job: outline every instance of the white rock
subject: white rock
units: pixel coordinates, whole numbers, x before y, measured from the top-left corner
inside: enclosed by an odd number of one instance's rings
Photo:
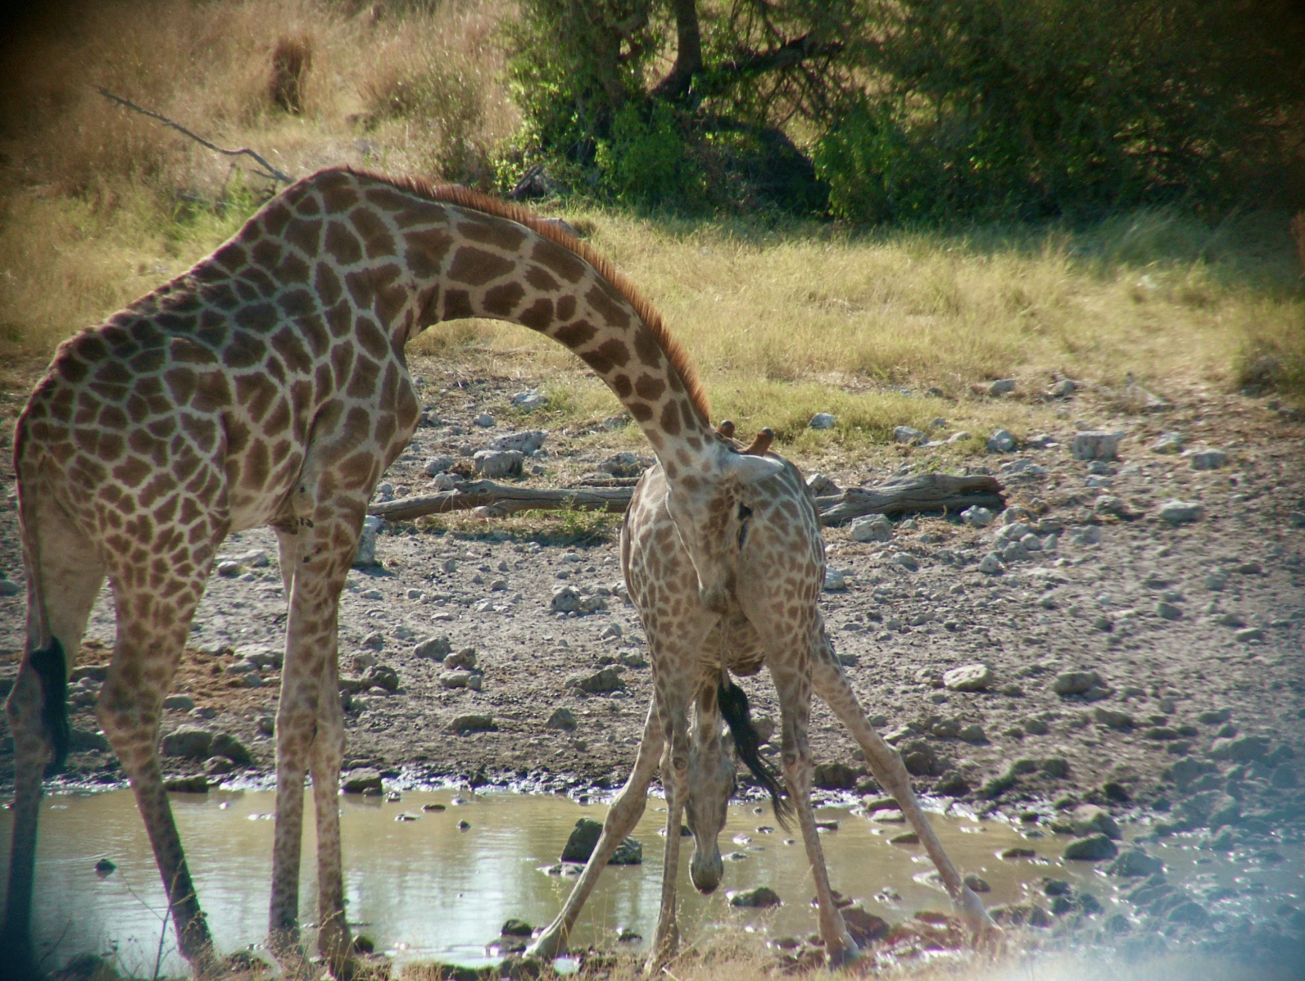
[[[385,522],[379,517],[370,515],[364,518],[357,551],[352,564],[355,567],[373,567],[380,564],[376,556],[377,542],[377,537]]]
[[[971,434],[967,431],[958,431],[950,436],[946,441],[949,446],[971,438]]]
[[[474,418],[474,424],[483,428],[493,428],[495,425],[495,419],[493,415],[489,413],[481,413]]]
[[[1155,453],[1170,453],[1175,454],[1181,451],[1185,443],[1185,438],[1180,432],[1163,432],[1148,448]]]
[[[943,674],[943,684],[948,690],[960,692],[971,692],[985,690],[992,680],[993,675],[990,668],[983,664],[972,664],[950,670]]]
[[[990,452],[1004,453],[1013,452],[1017,446],[1017,442],[1013,434],[1004,429],[996,429],[987,441],[987,447]]]
[[[893,533],[892,524],[886,516],[880,514],[856,519],[851,523],[850,530],[851,537],[856,541],[861,542],[877,541],[882,542],[891,540]]]
[[[431,483],[438,491],[445,491],[452,490],[464,482],[462,478],[455,474],[451,473],[437,473]]]
[[[982,528],[992,523],[995,514],[989,509],[979,506],[972,506],[959,514],[962,522],[972,527]]]
[[[1196,522],[1202,520],[1205,514],[1205,507],[1198,502],[1185,502],[1174,498],[1163,503],[1159,509],[1158,516],[1163,520],[1173,525]]]
[[[512,476],[521,475],[523,460],[523,454],[516,450],[480,450],[473,456],[475,472],[491,479]]]
[[[522,411],[529,412],[546,405],[548,401],[547,397],[534,390],[526,390],[512,396],[510,401],[512,406]]]
[[[434,477],[435,476],[449,470],[455,462],[452,456],[448,455],[441,455],[436,457],[428,458],[423,465],[423,471],[426,475]]]
[[[1004,566],[999,555],[994,552],[990,552],[981,560],[978,566],[979,571],[986,574],[996,574],[1004,571]]]
[[[1227,465],[1228,457],[1224,451],[1217,449],[1207,449],[1198,451],[1194,450],[1184,452],[1184,456],[1188,459],[1193,470],[1202,471],[1219,469]]]
[[[825,591],[844,591],[847,587],[845,577],[841,571],[832,568],[828,568],[825,574],[824,585],[823,587]]]
[[[898,553],[892,560],[895,564],[911,572],[918,571],[920,566],[918,560],[912,555],[908,553]]]
[[[528,455],[541,449],[546,439],[547,434],[543,431],[535,430],[505,434],[493,440],[491,448],[496,450],[515,451]]]
[[[1112,460],[1117,458],[1118,445],[1121,433],[1090,430],[1076,433],[1071,442],[1071,453],[1074,458],[1080,460]]]

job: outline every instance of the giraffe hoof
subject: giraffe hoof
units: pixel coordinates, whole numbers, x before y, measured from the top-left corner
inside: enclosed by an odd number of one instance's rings
[[[848,967],[862,958],[863,952],[857,944],[849,938],[845,943],[832,949],[828,955],[828,966],[831,971]]]

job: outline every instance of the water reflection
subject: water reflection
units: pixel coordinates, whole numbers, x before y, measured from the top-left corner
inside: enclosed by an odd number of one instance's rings
[[[583,815],[601,820],[606,809],[557,797],[408,791],[399,802],[343,797],[342,828],[350,921],[401,961],[440,958],[474,965],[489,960],[486,948],[510,916],[541,927],[555,915],[574,879],[550,873],[574,823]],[[152,974],[165,903],[145,831],[129,791],[48,798],[44,806],[38,857],[36,929],[44,949],[58,945],[47,966],[80,952],[117,950],[124,969]],[[176,819],[214,936],[225,952],[262,942],[269,898],[274,792],[173,795]],[[680,883],[682,933],[689,938],[722,925],[755,927],[773,936],[810,934],[817,928],[805,851],[776,825],[768,807],[732,807],[721,841],[726,863],[723,887],[712,897],[699,896],[689,883],[686,857]],[[837,829],[821,832],[834,888],[886,919],[898,920],[922,909],[948,910],[949,904],[921,847],[888,841],[906,829],[841,808],[820,808],[818,818]],[[992,887],[985,904],[1020,902],[1047,877],[1068,880],[1112,908],[1115,883],[1092,866],[1058,859],[1064,840],[1024,837],[1017,827],[962,816],[933,814],[933,822],[958,868],[982,876]],[[657,915],[664,806],[654,798],[634,835],[644,844],[644,865],[608,868],[577,925],[572,944],[613,943],[624,929],[651,938]],[[1223,858],[1212,862],[1180,840],[1160,850],[1174,877],[1231,885],[1248,874]],[[763,912],[731,909],[727,892],[769,885],[785,900],[780,908]],[[310,819],[305,830],[301,915],[307,925],[315,918],[315,843]],[[1263,872],[1299,882],[1299,854],[1283,867]],[[172,952],[165,959],[165,971],[183,973],[185,964]],[[1032,850],[1032,856],[1004,860],[999,854],[1014,847]],[[9,837],[12,814],[0,811],[0,837]],[[101,857],[118,865],[110,875],[95,872]]]

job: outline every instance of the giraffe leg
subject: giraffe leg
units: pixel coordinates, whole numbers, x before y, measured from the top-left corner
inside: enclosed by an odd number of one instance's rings
[[[586,866],[559,914],[527,951],[530,956],[553,959],[566,950],[569,936],[583,906],[615,850],[637,824],[645,809],[648,787],[661,755],[664,740],[655,697],[649,711],[633,769],[625,785],[613,801],[605,820],[602,833]]]
[[[24,562],[29,594],[26,651],[6,707],[15,749],[15,797],[8,891],[0,944],[17,977],[36,976],[36,967],[31,932],[31,914],[38,822],[44,770],[65,748],[51,728],[66,725],[66,708],[62,700],[67,673],[78,654],[85,625],[105,574],[91,543],[75,529],[70,518],[45,496],[34,493],[24,500],[25,536],[40,547],[25,549]]]
[[[977,895],[966,885],[948,857],[911,788],[908,774],[899,754],[885,742],[870,725],[833,651],[832,646],[822,626],[813,656],[812,676],[815,690],[835,714],[847,727],[862,750],[875,778],[896,801],[938,870],[944,886],[975,937],[985,944],[995,943],[1002,932],[988,915]]]
[[[797,817],[816,888],[821,937],[824,941],[829,965],[834,967],[849,963],[859,957],[859,948],[848,933],[841,914],[833,900],[826,864],[814,820],[811,797],[813,767],[808,740],[811,686],[807,658],[802,657],[798,664],[773,658],[768,661],[781,704],[783,772]]]
[[[654,975],[677,951],[679,939],[676,888],[678,874],[682,819],[689,788],[688,775],[690,747],[688,710],[695,678],[693,671],[678,671],[667,681],[657,700],[665,747],[660,766],[667,805],[666,833],[659,916],[650,953],[645,965],[645,974]]]
[[[211,965],[214,958],[212,940],[193,885],[164,786],[156,745],[163,698],[170,686],[204,583],[204,576],[196,574],[188,580],[178,578],[160,588],[127,590],[118,580],[116,592],[118,631],[114,657],[97,703],[97,716],[126,772],[151,841],[171,911],[181,953],[200,971]]]
[[[268,942],[275,956],[289,963],[299,958],[299,883],[304,811],[304,778],[312,765],[319,848],[319,947],[336,977],[349,977],[354,968],[350,936],[345,917],[338,809],[339,772],[343,749],[343,724],[338,692],[337,619],[339,597],[355,552],[367,500],[338,496],[318,501],[307,492],[316,485],[322,469],[309,465],[300,480],[300,488],[291,505],[301,520],[280,537],[282,561],[293,568],[281,693],[276,724],[277,754],[277,797]]]

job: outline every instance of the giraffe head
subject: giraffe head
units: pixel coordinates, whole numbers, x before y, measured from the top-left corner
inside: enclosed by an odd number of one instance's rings
[[[724,751],[718,715],[714,704],[716,697],[715,686],[708,686],[701,692],[697,711],[698,717],[694,735],[690,742],[685,819],[695,844],[690,864],[691,879],[696,889],[705,894],[713,892],[719,884],[723,873],[723,864],[717,839],[726,822],[728,803],[736,787],[736,768],[731,754]]]
[[[735,444],[718,437],[713,443],[712,476],[705,480],[691,474],[668,479],[667,506],[681,541],[689,555],[698,578],[700,600],[707,609],[723,615],[731,610],[739,563],[739,554],[746,540],[748,520],[753,511],[747,502],[759,492],[758,485],[780,473],[784,467],[779,461],[765,456],[739,452]]]

